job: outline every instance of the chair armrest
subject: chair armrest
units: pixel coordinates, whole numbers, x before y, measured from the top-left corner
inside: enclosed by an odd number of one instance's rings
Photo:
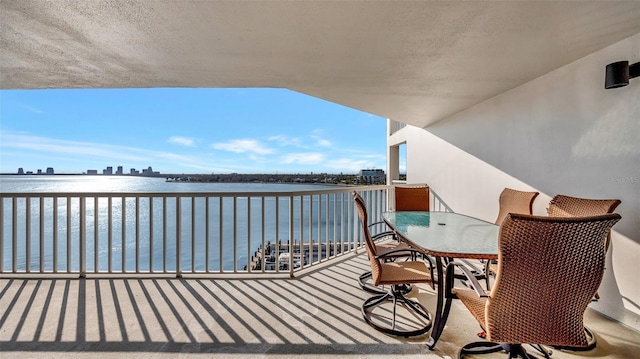
[[[375,222],[368,225],[369,229],[370,228],[374,226],[384,224],[386,227],[386,222],[382,221],[377,221],[379,222]]]
[[[372,238],[374,241],[387,236],[391,236],[395,239],[397,240],[395,232],[391,230],[387,230],[374,234],[372,234]],[[383,226],[386,228],[388,227],[385,221],[379,221],[369,224],[368,227],[371,233],[374,227]]]
[[[377,259],[384,259],[389,256],[393,254],[400,253],[412,253],[421,254],[423,253],[413,248],[409,248],[405,247],[406,248],[395,248],[380,254],[375,257]]]
[[[391,231],[385,231],[383,232],[382,232],[372,235],[372,239],[375,241],[381,238],[389,236],[394,237],[394,240],[396,236],[395,232]]]
[[[453,261],[447,264],[446,273],[445,295],[450,298],[453,297],[452,290],[453,286],[453,282],[455,278],[455,271],[456,267],[460,269],[463,274],[470,283],[472,287],[478,295],[479,297],[484,298],[489,297],[488,293],[481,286],[479,282],[473,273],[463,264],[458,262],[457,262]]]

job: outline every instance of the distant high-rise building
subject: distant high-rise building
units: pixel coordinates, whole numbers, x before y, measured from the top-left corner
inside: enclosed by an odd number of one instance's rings
[[[40,169],[38,169],[37,172],[38,175],[41,175],[42,174],[42,170]]]
[[[384,183],[386,180],[385,172],[381,169],[364,169],[360,171],[360,175],[359,175],[361,183],[365,184],[369,184]]]
[[[52,167],[48,167],[46,170],[46,174],[49,175],[54,175],[54,169]]]
[[[117,175],[123,175],[123,166],[118,166],[116,172]]]
[[[131,168],[130,170],[130,174],[133,175],[139,175],[139,170],[138,172],[135,168]]]
[[[16,174],[23,175],[24,173],[24,172],[23,168],[19,168],[18,171],[18,173]]]
[[[113,174],[113,170],[112,166],[108,166],[107,168],[103,170],[103,175],[111,175]]]
[[[87,170],[87,175],[96,175],[98,174],[98,170]]]
[[[154,172],[151,166],[150,165],[147,169],[143,169],[142,171],[142,175],[147,176],[159,175],[161,173],[158,171]]]

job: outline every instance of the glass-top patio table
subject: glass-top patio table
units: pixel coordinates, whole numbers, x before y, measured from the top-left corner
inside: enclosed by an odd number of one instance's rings
[[[427,344],[431,349],[435,346],[444,328],[449,312],[452,298],[445,298],[443,260],[448,261],[455,258],[497,259],[497,250],[499,226],[479,219],[451,212],[383,212],[383,219],[397,234],[400,238],[413,247],[427,254],[435,257],[438,280],[437,305],[432,332]]]

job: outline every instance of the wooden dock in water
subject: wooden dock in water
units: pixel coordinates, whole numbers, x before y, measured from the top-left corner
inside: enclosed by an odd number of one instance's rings
[[[262,245],[255,251],[250,260],[250,271],[255,271],[262,270],[263,262],[266,270],[288,270],[290,262],[290,250],[288,242],[279,241],[279,244],[268,242],[264,246]],[[312,243],[308,242],[302,243],[293,243],[293,266],[296,268],[310,263],[319,261],[320,258],[325,259],[339,253],[347,251],[356,245],[353,243]]]

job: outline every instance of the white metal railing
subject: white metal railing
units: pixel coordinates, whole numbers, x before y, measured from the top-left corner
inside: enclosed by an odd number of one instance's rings
[[[290,273],[357,249],[362,245],[351,193],[355,189],[367,200],[372,221],[378,221],[382,212],[387,209],[387,186],[368,186],[325,190],[292,192],[204,193],[0,193],[0,275],[55,274],[93,275],[122,274],[128,275],[157,274],[171,275],[229,273]]]

